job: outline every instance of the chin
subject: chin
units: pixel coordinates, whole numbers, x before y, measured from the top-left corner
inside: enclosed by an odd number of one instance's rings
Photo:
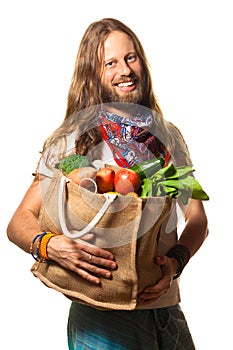
[[[104,96],[104,103],[118,102],[127,103],[140,104],[141,100],[142,102],[142,97],[135,91],[133,92],[127,93],[120,95],[116,93],[106,96]]]

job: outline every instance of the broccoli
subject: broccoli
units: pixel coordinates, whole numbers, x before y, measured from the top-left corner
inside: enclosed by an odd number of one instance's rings
[[[86,156],[82,156],[77,154],[71,154],[60,161],[59,165],[59,169],[63,171],[66,174],[68,174],[73,170],[77,168],[83,167],[90,166],[90,164]]]

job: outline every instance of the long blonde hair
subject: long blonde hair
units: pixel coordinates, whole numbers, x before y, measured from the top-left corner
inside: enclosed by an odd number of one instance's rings
[[[45,143],[44,149],[53,144],[61,144],[61,157],[65,155],[63,153],[65,142],[65,137],[70,134],[78,126],[83,132],[77,136],[75,145],[77,153],[84,155],[93,147],[101,141],[102,137],[98,128],[94,126],[90,127],[96,115],[96,108],[103,103],[101,96],[101,71],[103,63],[103,52],[105,39],[112,31],[118,31],[126,33],[132,40],[137,54],[141,62],[144,76],[145,76],[145,86],[143,98],[141,105],[151,109],[154,115],[154,120],[156,135],[166,146],[171,151],[174,147],[174,140],[169,130],[169,126],[163,117],[161,109],[153,90],[152,81],[149,64],[143,48],[136,34],[127,26],[118,20],[111,18],[105,18],[89,25],[81,40],[75,63],[75,65],[70,87],[68,94],[66,114],[62,124],[51,136]],[[85,132],[85,123],[89,126]],[[78,122],[74,126],[74,120]]]

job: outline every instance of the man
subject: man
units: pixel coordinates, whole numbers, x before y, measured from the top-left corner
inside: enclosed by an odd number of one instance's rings
[[[97,145],[102,145],[102,160],[107,162],[111,158],[116,164],[128,167],[146,158],[151,158],[162,154],[167,162],[171,161],[176,165],[191,164],[187,148],[178,130],[164,119],[152,88],[151,78],[146,57],[141,44],[135,34],[124,24],[114,19],[104,19],[90,25],[84,35],[79,48],[68,98],[67,110],[64,122],[45,143],[38,172],[43,174],[43,170],[53,158],[56,149],[62,149],[64,142],[74,129],[74,116],[78,115],[78,131],[75,135],[74,146],[75,152],[81,155],[95,154]],[[167,251],[155,260],[161,268],[163,276],[155,285],[146,287],[140,296],[140,309],[133,311],[117,310],[104,312],[85,305],[73,302],[71,306],[68,325],[68,340],[70,349],[158,349],[195,349],[185,318],[179,306],[179,292],[176,278],[190,259],[201,246],[207,235],[207,218],[201,201],[190,199],[185,212],[186,224],[182,233],[173,245],[167,246]],[[74,272],[91,283],[99,284],[102,278],[111,278],[113,270],[117,268],[117,262],[109,251],[91,244],[92,234],[90,233],[77,243],[63,235],[51,235],[46,241],[45,257]],[[35,243],[44,238],[39,235],[40,229],[38,218],[42,201],[40,179],[38,173],[11,220],[7,231],[9,239],[31,255],[38,254]],[[138,106],[152,110],[152,120],[139,113],[139,119],[133,117],[133,122],[124,123],[128,110],[124,111],[124,103]],[[96,113],[96,106],[105,106],[109,109]],[[148,130],[149,126],[156,133],[156,137]],[[122,115],[119,116],[118,102],[120,103]],[[124,152],[128,144],[131,152]],[[59,154],[65,154],[67,150],[63,149]],[[98,114],[100,122],[95,120]],[[113,126],[118,129],[113,131]]]

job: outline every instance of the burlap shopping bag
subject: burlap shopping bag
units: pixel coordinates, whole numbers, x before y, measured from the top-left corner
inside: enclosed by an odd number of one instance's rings
[[[117,309],[132,310],[138,307],[138,294],[147,286],[155,284],[161,277],[160,267],[154,261],[157,253],[160,231],[168,219],[171,208],[171,199],[167,197],[151,197],[146,199],[122,196],[118,196],[113,200],[91,231],[95,233],[95,245],[107,249],[112,252],[118,265],[118,269],[112,272],[114,277],[110,280],[102,278],[101,285],[94,285],[73,272],[60,266],[56,262],[50,261],[46,263],[42,262],[35,262],[31,269],[32,273],[46,285],[62,293],[72,300],[87,304],[102,309]],[[106,200],[104,195],[91,192],[71,182],[63,182],[63,204],[59,203],[59,194],[61,190],[61,182],[64,177],[58,171],[48,185],[41,209],[39,218],[41,230],[54,232],[58,234],[62,234],[60,207],[65,213],[66,228],[72,235],[73,229],[77,231],[84,230],[102,209]]]

